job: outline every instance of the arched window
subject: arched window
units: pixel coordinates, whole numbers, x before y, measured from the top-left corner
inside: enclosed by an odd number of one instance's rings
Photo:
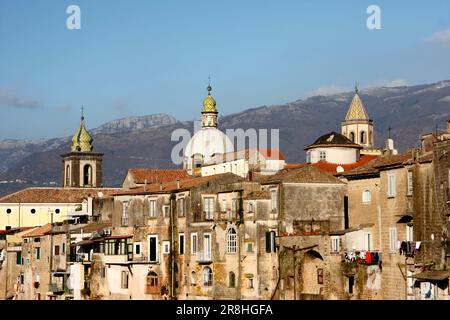
[[[227,253],[236,253],[237,251],[237,235],[235,230],[233,229],[235,228],[231,228],[227,233]]]
[[[369,144],[373,145],[373,135],[372,131],[369,131],[369,142],[368,140]]]
[[[365,144],[367,143],[366,138],[366,133],[365,131],[361,131],[360,134],[360,144]]]
[[[66,167],[66,183],[65,181],[66,186],[70,186],[70,167],[68,164]]]
[[[249,202],[248,205],[248,212],[253,212],[254,211],[254,207],[253,202]]]
[[[355,142],[355,136],[354,132],[350,132],[349,139],[353,142]]]
[[[235,273],[233,272],[229,272],[229,287],[231,288],[235,288]]]
[[[158,291],[159,285],[158,276],[156,272],[151,271],[147,274],[146,283],[146,292],[149,293],[157,293]]]
[[[213,284],[213,275],[212,271],[210,267],[206,267],[203,269],[202,276],[202,280],[203,286],[208,287],[212,286]]]
[[[371,202],[371,192],[368,190],[364,190],[366,191],[363,191],[362,195],[362,199],[363,203],[367,203]]]
[[[91,186],[92,184],[92,169],[91,165],[88,164],[84,166],[83,171],[83,185],[86,186]]]
[[[191,277],[190,279],[191,285],[195,285],[196,283],[196,272],[194,271],[191,272]]]

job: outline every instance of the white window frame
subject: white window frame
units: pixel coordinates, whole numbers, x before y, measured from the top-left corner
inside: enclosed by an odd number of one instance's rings
[[[392,198],[396,196],[396,177],[395,173],[389,173],[388,176],[388,189],[387,196],[390,198]]]
[[[140,242],[137,242],[133,243],[133,254],[139,257],[140,256],[142,256],[142,243]],[[135,252],[137,251],[136,249],[139,245],[140,252],[139,254]]]
[[[370,232],[365,232],[364,235],[364,247],[366,251],[372,251],[373,249],[373,240],[372,233]]]
[[[184,233],[180,233],[179,236],[179,243],[178,248],[179,246],[178,250],[180,255],[184,255],[186,251],[185,242],[185,235]],[[181,252],[181,244],[183,244],[183,252]]]
[[[211,233],[204,233],[203,236],[203,252],[204,258],[208,260],[212,258],[212,238]],[[206,238],[209,238],[209,246],[207,249],[206,244],[206,242],[207,244]],[[208,248],[210,250],[207,250]]]
[[[336,253],[340,252],[340,237],[338,236],[331,236],[331,251],[332,253]]]
[[[407,195],[409,196],[413,195],[413,172],[409,170],[407,172]]]
[[[224,212],[228,211],[227,210],[226,199],[222,199],[221,211]]]
[[[170,241],[162,241],[162,252],[165,256],[166,255],[170,254]]]
[[[246,251],[248,253],[254,253],[254,243],[252,242],[247,242]],[[250,248],[251,248],[251,251],[247,250]]]
[[[389,249],[390,253],[396,253],[398,248],[397,241],[397,229],[396,227],[393,227],[389,228],[389,241],[390,239],[389,245]]]
[[[179,217],[184,217],[185,215],[185,201],[184,197],[178,199],[178,213]]]
[[[253,213],[254,211],[254,205],[253,201],[249,201],[248,204],[248,211],[249,213]]]
[[[234,254],[237,252],[237,233],[235,229],[234,228],[230,228],[227,232],[226,236],[227,238],[227,253]],[[232,233],[233,232],[235,233]]]
[[[125,201],[123,202],[122,203],[122,218],[121,225],[124,226],[128,226],[129,220],[129,214],[128,210],[129,206],[129,201]]]
[[[370,190],[364,190],[362,193],[362,202],[365,203],[371,203],[371,198],[372,194]]]
[[[202,286],[207,287],[212,287],[213,285],[213,272],[211,267],[207,266],[203,268],[202,273]],[[211,271],[212,272],[207,272],[207,270]]]
[[[149,262],[151,262],[155,263],[159,262],[159,250],[158,239],[158,235],[149,235],[147,239],[148,243],[147,245],[148,247],[148,258]],[[150,252],[151,248],[150,244],[150,240],[151,238],[155,238],[155,254],[156,260],[150,260],[151,255]]]
[[[326,151],[319,151],[319,161],[326,161],[327,156]]]
[[[306,154],[306,163],[311,163],[311,151],[307,151]]]
[[[214,217],[214,204],[215,198],[213,197],[204,197],[203,200],[203,207],[205,214],[205,219],[210,220],[212,220]]]
[[[274,188],[270,190],[271,200],[271,211],[273,212],[277,212],[278,210],[278,190]]]
[[[232,215],[236,216],[238,209],[238,199],[234,198],[233,200],[232,198],[232,206],[231,211]]]
[[[196,233],[191,233],[191,254],[197,254],[198,250],[198,234]]]
[[[149,217],[154,218],[156,217],[156,200],[154,199],[149,199]]]
[[[410,225],[406,224],[406,241],[415,241],[413,240],[414,238],[413,226],[411,223]]]

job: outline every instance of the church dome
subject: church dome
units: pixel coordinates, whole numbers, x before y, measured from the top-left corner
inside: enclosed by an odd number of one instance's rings
[[[203,156],[203,162],[205,163],[209,161],[214,154],[221,154],[233,151],[233,145],[231,141],[224,133],[217,129],[212,127],[203,128],[197,132],[193,136],[188,143],[185,150],[184,157],[190,159],[194,154],[199,154]]]
[[[362,149],[362,148],[359,144],[354,143],[349,139],[343,135],[336,132],[331,132],[320,137],[312,144],[307,146],[305,149],[306,150],[319,147],[323,148],[324,147],[346,147],[351,148]]]
[[[91,152],[93,149],[92,142],[93,144],[93,139],[89,134],[85,126],[84,121],[84,117],[82,117],[81,120],[80,126],[76,133],[75,134],[72,139],[72,143],[71,150],[73,152]]]

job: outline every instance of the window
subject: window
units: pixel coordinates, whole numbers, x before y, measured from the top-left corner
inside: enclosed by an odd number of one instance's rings
[[[122,203],[122,226],[128,226],[128,212],[129,202],[126,202],[126,201]]]
[[[88,164],[84,166],[83,171],[83,182],[84,186],[91,186],[92,184],[92,169],[91,165]]]
[[[184,255],[185,239],[184,234],[179,234],[179,253],[180,255]]]
[[[149,216],[153,218],[154,217],[156,217],[156,200],[149,200]]]
[[[231,228],[227,233],[227,253],[236,253],[237,251],[237,236],[236,232],[234,228]]]
[[[132,243],[126,243],[132,240],[131,239],[131,238],[127,239],[123,238],[124,239],[106,239],[105,242],[105,255],[125,255],[129,253],[132,253],[132,248],[127,249],[127,245]]]
[[[211,235],[209,234],[204,234],[203,237],[203,247],[204,259],[206,260],[210,260],[211,258]]]
[[[373,247],[373,245],[372,236],[370,232],[366,232],[364,236],[365,238],[365,250],[368,251],[372,251]]]
[[[40,249],[42,248],[36,248],[35,251],[35,259],[39,261],[40,259],[41,254]]]
[[[197,233],[191,233],[191,254],[196,254],[197,252],[198,237]]]
[[[163,253],[164,254],[169,254],[170,252],[170,241],[163,241],[162,243],[163,251],[162,249]]]
[[[22,265],[22,253],[21,251],[17,251],[16,254],[16,265]]]
[[[235,285],[236,280],[235,277],[235,273],[233,272],[229,272],[229,287],[231,288],[235,288],[235,287],[236,283]]]
[[[232,199],[232,217],[235,218],[238,210],[238,199]]]
[[[395,253],[397,250],[397,229],[394,227],[393,227],[389,229],[390,239],[390,251],[391,253]]]
[[[158,276],[156,272],[150,271],[147,276],[147,284],[146,282],[147,288],[147,293],[156,293],[158,289],[158,285],[159,281],[158,280]]]
[[[349,139],[353,142],[355,142],[355,136],[354,132],[350,132],[350,136]]]
[[[226,200],[224,199],[222,199],[222,203],[221,210],[222,212],[226,212],[227,211]]]
[[[214,203],[214,198],[212,197],[208,197],[204,198],[204,203],[205,219],[210,220],[214,219],[213,218],[214,208],[213,209]]]
[[[332,236],[334,237],[331,237],[331,252],[333,252],[335,253],[340,251],[340,238],[336,236]]]
[[[413,236],[413,227],[412,223],[408,223],[406,226],[406,241],[413,241],[414,237]]]
[[[37,237],[33,239],[35,243],[39,243],[40,241],[40,237]]]
[[[26,238],[22,241],[25,243],[28,243],[28,238]]]
[[[126,271],[122,271],[121,278],[121,288],[124,289],[128,289],[128,272]]]
[[[36,210],[34,208],[30,210],[31,214],[35,214],[36,212]]]
[[[272,212],[276,212],[278,207],[278,206],[277,190],[273,189],[270,191],[271,195],[271,208]]]
[[[20,284],[23,285],[24,283],[24,274],[20,274]]]
[[[169,218],[169,211],[170,207],[168,206],[163,206],[164,218]]]
[[[11,214],[12,211],[9,207],[6,211],[7,214]]]
[[[248,287],[249,289],[253,289],[254,287],[254,280],[253,278],[249,278],[248,281]]]
[[[396,178],[395,174],[389,174],[388,177],[388,197],[395,197],[396,195]]]
[[[66,243],[62,243],[62,254],[65,254],[66,252]]]
[[[196,168],[200,168],[202,164],[202,161],[200,160],[195,160],[194,163],[194,167]]]
[[[60,209],[55,209],[55,213],[58,214],[60,213]]]
[[[319,154],[319,160],[322,161],[326,161],[326,151],[320,151]]]
[[[366,141],[366,135],[365,131],[361,131],[360,134],[360,144],[364,144],[368,143]]]
[[[206,267],[203,269],[202,276],[202,280],[203,286],[208,287],[212,286],[213,282],[213,275],[212,271],[210,267]]]
[[[184,198],[180,198],[179,200],[178,198],[178,213],[180,217],[183,217],[184,215]]]
[[[248,212],[252,213],[254,211],[254,207],[253,202],[249,202],[248,205]]]
[[[306,154],[306,163],[311,163],[311,153],[309,150]]]
[[[371,201],[371,192],[369,190],[365,190],[364,192],[363,190],[362,197],[362,202],[365,203],[370,203]]]
[[[101,273],[101,278],[106,278],[107,268],[105,266],[101,266],[101,271],[100,269]]]
[[[410,196],[413,194],[413,173],[412,171],[408,171],[407,174],[407,195]]]
[[[70,186],[70,167],[68,164],[66,167],[66,183],[65,181],[66,186]]]
[[[60,254],[60,247],[59,245],[55,245],[54,248],[54,252],[52,253],[56,256]]]
[[[275,231],[267,231],[266,234],[266,252],[268,253],[275,252]]]
[[[156,235],[152,235],[148,237],[149,257],[149,262],[157,262],[158,260],[158,249],[157,245],[158,241],[158,236]]]
[[[348,292],[349,294],[353,294],[354,290],[354,276],[349,276],[348,279]]]
[[[142,255],[141,254],[141,243],[134,243],[134,254],[138,256]]]
[[[195,285],[196,283],[196,275],[195,271],[192,271],[191,273],[191,277],[190,279],[191,285]]]
[[[249,253],[253,253],[253,243],[247,243],[247,252]]]

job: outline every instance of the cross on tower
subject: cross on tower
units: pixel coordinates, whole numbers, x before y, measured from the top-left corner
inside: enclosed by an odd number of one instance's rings
[[[388,137],[390,140],[391,136],[391,129],[392,129],[389,125],[388,132]]]
[[[84,120],[84,107],[82,104],[81,109],[81,120]]]

